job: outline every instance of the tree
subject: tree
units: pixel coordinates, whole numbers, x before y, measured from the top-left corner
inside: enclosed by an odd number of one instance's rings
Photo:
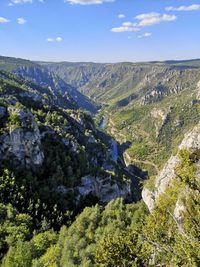
[[[128,229],[125,231],[119,233],[121,234],[113,235],[109,235],[105,237],[102,238],[96,248],[95,259],[96,266],[107,267],[127,267],[140,266],[144,266],[141,259],[139,258],[141,247],[141,243],[139,246],[138,239],[138,234]]]
[[[6,256],[4,258],[2,263],[2,267],[30,267],[32,263],[32,258],[31,245],[29,242],[25,242],[20,240],[16,243],[15,247],[10,247],[8,252]]]

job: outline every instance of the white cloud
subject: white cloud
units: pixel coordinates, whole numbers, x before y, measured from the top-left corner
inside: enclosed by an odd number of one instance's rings
[[[10,0],[10,4],[9,2],[8,6],[13,6],[19,4],[33,3],[35,1],[33,0]],[[44,0],[37,0],[38,2],[43,3],[44,3]]]
[[[119,13],[118,18],[121,19],[125,18],[125,15],[124,14],[120,14]]]
[[[174,15],[162,14],[164,15],[162,15],[158,13],[152,12],[153,13],[149,13],[141,14],[135,17],[135,19],[137,19],[139,21],[137,25],[140,27],[150,26],[161,23],[162,22],[174,21],[178,18]]]
[[[140,28],[135,27],[121,26],[119,27],[115,27],[111,29],[111,32],[119,33],[124,32],[135,32],[140,31]]]
[[[56,40],[52,38],[47,38],[47,40],[46,38],[47,42],[54,42]]]
[[[64,0],[65,3],[76,4],[83,5],[87,5],[102,4],[108,2],[113,2],[116,0]]]
[[[138,20],[136,21],[138,22],[125,22],[119,27],[115,27],[110,30],[113,32],[119,33],[124,32],[136,32],[141,30],[141,27],[150,26],[161,23],[162,22],[174,21],[178,18],[174,15],[164,14],[153,12],[149,13],[146,13],[137,15],[134,19]],[[149,33],[146,35],[141,37],[148,37],[151,35],[148,35]]]
[[[136,27],[137,25],[137,23],[128,22],[124,22],[123,24],[122,22],[122,26],[127,27]]]
[[[21,25],[25,24],[27,21],[22,17],[21,17],[17,19],[17,23]]]
[[[9,20],[3,17],[0,17],[0,23],[7,23],[11,20]]]
[[[121,26],[119,27],[115,27],[110,30],[113,32],[119,33],[122,32],[135,32],[140,31],[140,28],[139,28],[137,23],[129,22],[123,22]]]
[[[56,40],[56,42],[62,42],[64,40],[60,37],[58,37],[54,40]]]
[[[145,33],[141,35],[138,35],[138,38],[146,38],[152,36],[152,33],[148,32]]]
[[[34,1],[32,0],[11,0],[11,4],[20,4],[31,3]]]
[[[166,11],[200,11],[200,4],[191,4],[193,5],[186,6],[182,5],[184,6],[175,7],[171,6],[165,8]]]
[[[49,42],[62,42],[63,40],[63,38],[59,37],[55,37],[57,38],[47,38],[46,41]]]

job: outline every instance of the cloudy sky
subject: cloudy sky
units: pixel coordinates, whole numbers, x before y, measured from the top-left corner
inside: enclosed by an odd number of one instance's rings
[[[100,62],[141,61],[175,59],[179,59],[200,58],[200,1],[186,0],[0,0],[0,55],[19,57],[37,60],[60,61],[91,61]]]

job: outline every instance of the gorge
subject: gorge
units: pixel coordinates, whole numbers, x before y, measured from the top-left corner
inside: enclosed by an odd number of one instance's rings
[[[199,252],[199,214],[200,200],[199,189],[200,157],[200,101],[199,96],[200,60],[172,62],[123,63],[110,64],[78,63],[63,62],[59,63],[37,62],[14,58],[0,57],[0,234],[0,258],[2,267],[56,266],[60,267],[87,266],[170,266],[198,266],[200,261]]]

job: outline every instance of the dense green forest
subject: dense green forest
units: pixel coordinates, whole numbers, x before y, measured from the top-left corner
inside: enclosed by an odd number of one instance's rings
[[[104,207],[97,205],[85,208],[83,212],[76,217],[75,221],[61,227],[60,231],[56,231],[44,224],[40,229],[34,230],[33,218],[25,213],[20,213],[9,204],[1,204],[1,255],[8,250],[2,261],[2,266],[71,266],[152,266],[156,266],[161,263],[165,266],[199,266],[200,262],[199,226],[200,216],[200,211],[199,182],[195,181],[194,177],[195,167],[193,162],[189,157],[187,152],[181,153],[182,160],[179,166],[177,166],[177,180],[167,189],[166,194],[160,197],[154,210],[150,215],[142,201],[135,204],[125,204],[123,199],[117,199],[112,201]],[[186,206],[184,213],[184,221],[181,225],[181,229],[173,215],[173,210],[177,200],[177,195],[184,191],[187,185],[188,190],[187,201],[182,194],[182,200]],[[11,179],[8,172],[6,177]]]

